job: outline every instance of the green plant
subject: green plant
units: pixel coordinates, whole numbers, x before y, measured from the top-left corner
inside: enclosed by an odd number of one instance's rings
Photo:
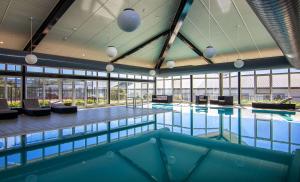
[[[21,101],[11,101],[13,102],[8,102],[9,107],[21,107]]]

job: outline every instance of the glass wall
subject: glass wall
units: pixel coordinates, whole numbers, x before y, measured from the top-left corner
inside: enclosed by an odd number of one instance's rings
[[[190,76],[188,75],[186,76],[180,76],[168,77],[164,78],[158,77],[156,82],[157,94],[158,95],[173,95],[173,98],[174,102],[189,102],[191,98],[190,97],[191,88],[190,81]]]
[[[198,75],[193,75],[193,96],[195,100],[196,95],[205,95],[209,96],[209,99],[218,99],[216,98],[220,95],[220,91],[219,87],[220,83],[219,78],[219,74],[202,74]]]
[[[1,76],[0,79],[0,98],[4,98],[7,99],[9,106],[14,107],[20,107],[21,105],[21,89],[22,91],[21,84],[21,79],[20,77],[8,76]]]
[[[138,102],[142,101],[145,102],[149,101],[154,93],[154,78],[146,76],[126,74],[111,73],[111,92],[108,93],[108,82],[107,73],[90,70],[84,70],[65,68],[56,68],[33,66],[27,66],[26,72],[30,73],[30,77],[26,75],[26,92],[25,94],[27,98],[32,98],[39,99],[42,105],[47,105],[51,102],[62,101],[66,104],[71,104],[83,107],[92,107],[102,105],[108,103],[108,95],[110,93],[111,104],[126,104],[126,97],[136,97]],[[260,102],[278,102],[289,97],[293,98],[292,102],[296,103],[300,103],[300,70],[288,68],[282,69],[241,71],[241,103],[244,105],[250,105],[253,101]],[[162,77],[157,77],[156,82],[156,95],[173,95],[174,102],[191,102],[191,91],[195,100],[195,95],[208,95],[210,99],[216,99],[220,94],[234,96],[234,102],[237,103],[238,97],[238,72],[233,72],[229,73],[217,73],[192,75],[192,86],[190,75]],[[21,65],[0,64],[0,70],[3,76],[0,77],[0,98],[6,98],[11,106],[20,106],[22,88],[21,69]],[[45,77],[39,77],[40,75],[45,73]],[[9,76],[4,73],[9,72]],[[223,86],[223,88],[218,87]]]

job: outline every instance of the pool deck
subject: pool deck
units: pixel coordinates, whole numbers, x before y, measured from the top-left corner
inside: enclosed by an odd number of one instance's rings
[[[64,128],[94,123],[105,122],[121,119],[134,117],[166,112],[166,110],[160,109],[137,108],[133,108],[122,106],[112,106],[114,107],[99,108],[87,109],[83,109],[74,114],[62,114],[52,113],[48,116],[35,117],[23,115],[19,115],[18,119],[4,120],[0,120],[0,137],[4,137],[20,135],[37,132]]]

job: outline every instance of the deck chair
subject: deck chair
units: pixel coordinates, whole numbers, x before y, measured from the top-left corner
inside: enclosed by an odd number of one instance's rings
[[[9,119],[13,119],[18,117],[18,111],[16,110],[11,110],[11,108],[9,108],[8,104],[6,99],[0,99],[0,120]]]
[[[51,111],[50,107],[41,107],[39,104],[38,100],[36,99],[26,99],[24,100],[23,101],[23,108],[24,114],[31,116],[41,116],[50,115]]]

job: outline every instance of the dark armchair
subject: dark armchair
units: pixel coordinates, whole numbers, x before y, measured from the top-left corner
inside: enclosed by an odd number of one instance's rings
[[[210,104],[226,105],[233,105],[233,96],[218,96],[218,100],[210,100]]]
[[[195,103],[198,104],[208,104],[208,96],[203,95],[200,95],[196,96],[196,98]]]
[[[41,116],[50,115],[51,111],[50,107],[40,107],[39,103],[37,99],[27,99],[23,100],[23,108],[24,114],[32,116]]]
[[[9,107],[7,103],[7,100],[5,99],[0,99],[0,118],[1,120],[8,119],[13,119],[18,117],[18,112],[17,110],[13,110],[10,108]]]
[[[173,101],[173,96],[171,95],[152,95],[152,102],[163,103],[172,103]]]

